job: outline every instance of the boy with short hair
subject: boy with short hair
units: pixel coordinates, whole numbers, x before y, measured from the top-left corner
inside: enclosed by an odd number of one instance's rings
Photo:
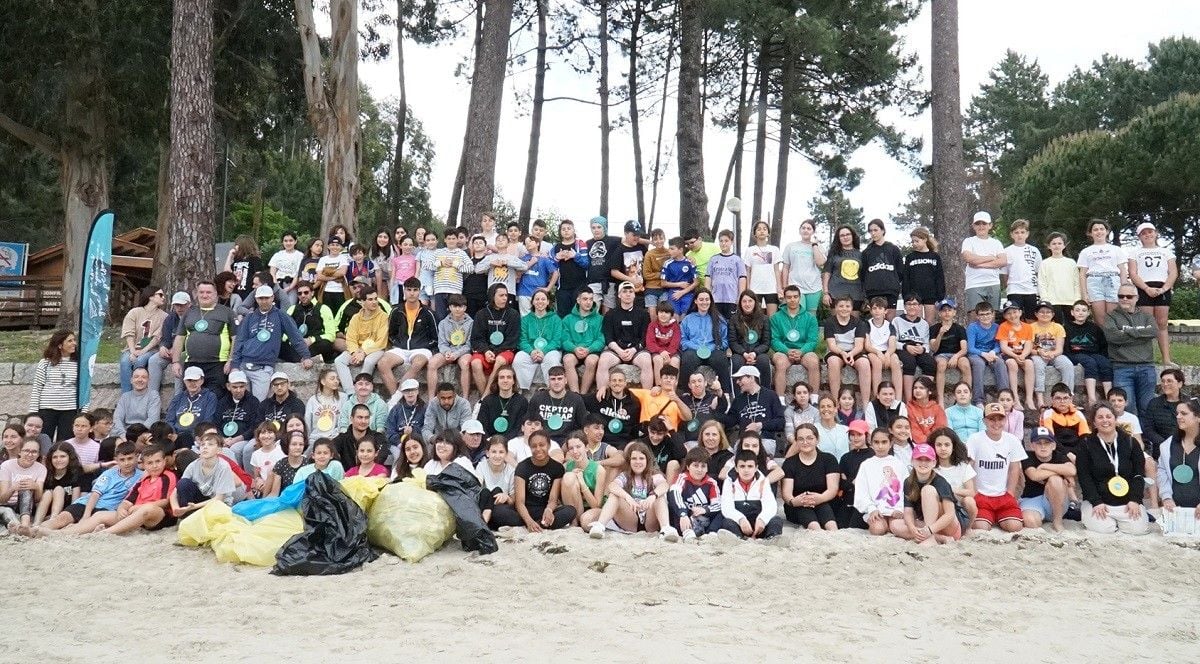
[[[782,520],[777,514],[778,506],[772,489],[765,475],[759,470],[757,456],[753,451],[742,449],[735,455],[735,472],[726,477],[721,493],[721,530],[729,532],[742,539],[769,539],[782,534]]]
[[[1083,437],[1091,433],[1085,414],[1075,407],[1072,390],[1064,383],[1059,382],[1051,388],[1051,407],[1045,410],[1041,416],[1040,427],[1045,429],[1053,436],[1058,447],[1063,453],[1073,456]]]
[[[725,319],[729,320],[735,311],[739,294],[746,289],[749,277],[744,260],[734,252],[734,236],[731,230],[725,229],[718,234],[719,253],[710,259],[704,283],[712,293],[714,305]]]
[[[684,542],[692,541],[698,536],[715,532],[722,523],[720,491],[716,481],[708,475],[709,453],[701,446],[697,446],[688,452],[684,459],[685,472],[679,474],[672,485],[668,494],[668,503],[670,518],[670,525],[678,530],[682,536]]]
[[[984,370],[990,368],[993,373],[997,391],[1009,388],[1009,380],[1006,365],[1000,353],[1000,344],[997,338],[998,326],[994,319],[995,313],[991,303],[981,301],[975,308],[975,319],[966,327],[968,360],[971,367],[971,381],[974,404],[981,407],[984,403]]]
[[[75,501],[53,518],[32,530],[33,536],[40,536],[55,531],[74,534],[91,531],[100,525],[111,525],[117,521],[115,510],[144,473],[137,466],[135,445],[127,441],[117,446],[115,452],[115,466],[107,469],[93,482],[91,491]]]
[[[1063,532],[1063,518],[1068,506],[1068,486],[1073,483],[1076,473],[1075,465],[1066,453],[1057,449],[1055,435],[1043,426],[1033,430],[1030,443],[1033,454],[1021,462],[1022,471],[1025,476],[1025,485],[1019,502],[1025,528],[1039,528],[1047,519],[1051,520],[1053,531]]]
[[[526,267],[520,278],[519,284],[516,291],[520,314],[524,316],[532,310],[531,298],[537,290],[542,289],[553,291],[558,279],[557,263],[551,258],[540,252],[542,242],[532,235],[525,238],[521,260],[525,262]]]
[[[173,471],[167,469],[167,450],[159,444],[152,444],[143,449],[141,456],[141,467],[144,473],[140,480],[130,490],[115,512],[115,524],[101,523],[90,532],[85,521],[76,526],[84,533],[102,531],[115,535],[121,535],[143,528],[148,531],[155,531],[175,524],[176,520],[169,512],[169,498],[176,485],[176,477]],[[90,519],[97,520],[99,516],[93,515]]]
[[[491,287],[498,283],[505,286],[509,295],[509,306],[516,305],[517,282],[518,274],[524,272],[531,265],[537,262],[536,254],[527,261],[519,258],[509,251],[509,238],[505,235],[497,235],[495,242],[496,249],[495,253],[490,254],[474,266],[475,273],[488,273],[488,282],[487,287],[490,292]],[[495,306],[490,302],[486,302],[484,306]]]
[[[677,316],[682,317],[688,313],[696,286],[696,267],[684,256],[684,241],[682,237],[675,237],[670,240],[668,249],[669,259],[664,265],[661,272],[661,282],[666,298],[673,306]]]
[[[966,329],[956,321],[956,301],[950,297],[938,302],[935,306],[940,320],[929,327],[930,347],[934,356],[936,371],[935,387],[938,402],[945,407],[946,369],[952,367],[958,370],[961,381],[972,386],[972,371],[968,356],[967,338]]]
[[[1019,218],[1010,225],[1010,233],[1013,243],[1004,249],[1007,263],[1001,271],[1001,276],[1005,277],[1007,298],[1021,307],[1023,319],[1029,321],[1034,320],[1039,291],[1038,276],[1042,261],[1042,256],[1038,248],[1025,242],[1029,235],[1029,222]]]
[[[665,264],[670,258],[670,254],[666,246],[666,239],[664,231],[660,229],[653,229],[650,234],[650,247],[646,251],[643,262],[643,279],[645,287],[645,303],[648,309],[653,311],[658,303],[664,301],[664,291],[662,283],[662,270]]]
[[[457,364],[459,368],[459,377],[461,393],[465,395],[469,394],[470,378],[471,374],[469,364],[472,356],[470,344],[473,321],[466,313],[467,305],[466,300],[462,294],[453,294],[446,298],[450,313],[437,324],[438,351],[428,362],[426,373],[427,401],[432,402],[435,395],[435,389],[439,381],[438,376],[441,367],[452,364]]]
[[[909,294],[904,297],[904,314],[893,319],[892,323],[897,337],[897,356],[901,362],[903,378],[903,400],[912,401],[912,390],[918,368],[924,376],[936,375],[936,363],[932,354],[929,323],[922,317],[923,309],[919,295]],[[943,396],[940,392],[935,398],[939,405]]]
[[[1037,406],[1034,401],[1035,371],[1031,356],[1033,352],[1033,333],[1032,326],[1024,323],[1021,319],[1021,308],[1010,301],[1004,304],[1002,311],[1004,322],[999,325],[996,337],[1000,344],[1001,353],[1004,358],[1008,373],[1009,384],[1015,391],[1018,384],[1018,370],[1023,372],[1025,392],[1025,406],[1030,410],[1036,410]]]

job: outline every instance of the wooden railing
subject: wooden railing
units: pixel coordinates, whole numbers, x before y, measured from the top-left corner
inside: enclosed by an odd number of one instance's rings
[[[0,329],[39,329],[52,327],[56,324],[62,302],[62,282],[60,277],[22,275],[0,277]]]

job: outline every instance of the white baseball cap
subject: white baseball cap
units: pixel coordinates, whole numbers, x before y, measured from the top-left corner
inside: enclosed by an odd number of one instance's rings
[[[274,383],[277,381],[290,381],[290,377],[286,372],[282,371],[276,371],[272,374],[270,382]]]
[[[271,286],[265,285],[260,285],[255,291],[255,298],[268,297],[274,298],[274,291]]]
[[[199,380],[205,377],[204,371],[199,367],[193,366],[187,368],[184,373],[184,380]]]
[[[419,384],[417,380],[409,378],[403,381],[400,386],[400,391],[406,391],[415,390],[419,389]]]
[[[1153,223],[1147,222],[1143,222],[1137,226],[1135,235],[1140,235],[1143,231],[1148,230],[1157,230],[1157,227]]]
[[[759,371],[755,366],[745,365],[733,374],[732,378],[736,378],[746,376],[751,376],[757,379],[761,378],[761,375]]]
[[[232,370],[229,375],[227,382],[230,384],[247,384],[248,380],[246,374],[241,370]]]
[[[984,211],[979,211],[974,214],[972,221],[972,224],[981,221],[991,224],[992,222],[992,217],[988,212]]]
[[[171,300],[171,305],[186,305],[191,303],[191,298],[189,294],[182,291],[180,291],[173,294]]]
[[[463,422],[461,426],[461,433],[470,434],[483,434],[484,430],[481,423],[477,420],[471,419]]]

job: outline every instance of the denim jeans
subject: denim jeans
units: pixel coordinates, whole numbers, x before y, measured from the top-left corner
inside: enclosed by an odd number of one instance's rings
[[[121,352],[119,361],[120,383],[122,392],[126,392],[132,390],[131,378],[134,368],[147,368],[151,358],[158,352],[154,351],[144,353],[135,359],[131,359],[130,351],[127,349]]]
[[[973,402],[977,404],[984,404],[984,375],[989,366],[982,356],[971,354],[968,358],[972,371]],[[991,363],[990,368],[994,376],[996,390],[1009,389],[1009,383],[1007,369],[1003,360],[998,357],[995,361]]]
[[[1121,388],[1128,394],[1128,405],[1126,410],[1136,416],[1146,412],[1149,402],[1155,395],[1155,390],[1158,378],[1154,364],[1123,364],[1113,363],[1113,386]]]

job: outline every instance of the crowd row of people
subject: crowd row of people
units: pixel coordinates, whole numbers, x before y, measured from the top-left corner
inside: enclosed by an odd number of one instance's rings
[[[78,413],[76,339],[67,331],[53,334],[36,376],[26,419],[45,467],[56,468],[54,440],[70,444],[90,483],[116,467],[122,443],[135,443],[134,454],[160,448],[172,479],[144,492],[169,502],[175,476],[193,502],[140,514],[155,525],[212,496],[211,474],[223,458],[236,489],[218,492],[225,501],[267,495],[286,487],[302,460],[362,473],[407,476],[403,467],[431,470],[463,458],[497,500],[482,507],[498,525],[578,524],[591,529],[680,523],[662,496],[679,480],[741,505],[759,502],[763,528],[724,509],[709,524],[745,535],[777,532],[771,500],[782,500],[787,508],[854,507],[845,490],[858,476],[839,471],[834,495],[823,501],[779,483],[789,459],[814,460],[802,437],[840,464],[853,449],[865,455],[877,430],[889,436],[889,456],[906,464],[896,481],[907,477],[919,445],[938,449],[937,431],[969,443],[999,414],[1000,428],[1024,450],[1026,411],[1074,462],[1084,439],[1097,435],[1073,402],[1076,366],[1082,367],[1088,405],[1104,405],[1143,454],[1138,477],[1156,477],[1180,465],[1161,445],[1177,433],[1183,374],[1169,367],[1162,375],[1163,396],[1154,396],[1156,321],[1136,306],[1146,273],[1120,271],[1114,309],[1096,310],[1096,297],[1074,300],[1064,321],[1057,302],[1022,293],[1006,248],[974,267],[985,246],[963,242],[968,269],[1008,271],[1007,301],[968,278],[969,325],[958,323],[958,302],[922,281],[925,266],[941,276],[935,240],[920,228],[890,290],[873,289],[867,259],[888,248],[882,222],[871,221],[872,243],[859,254],[852,229],[838,229],[828,255],[813,241],[781,253],[765,244],[768,228],[755,224],[755,244],[739,257],[726,231],[715,245],[691,237],[666,239],[630,221],[619,238],[608,236],[605,219],[592,219],[592,240],[575,239],[571,222],[560,222],[558,244],[545,240],[545,224],[498,234],[485,215],[482,234],[450,228],[439,248],[437,233],[416,231],[424,250],[400,237],[399,264],[384,232],[369,250],[353,244],[342,229],[322,244],[330,252],[296,269],[274,256],[267,271],[253,261],[254,245],[240,240],[227,265],[235,281],[201,281],[192,293],[173,293],[168,313],[163,290],[150,287],[123,324],[122,388],[115,412]],[[86,513],[55,515],[54,493],[36,492],[49,520],[21,500],[30,483],[6,496],[28,528],[85,530],[124,523],[117,532],[148,524]],[[547,493],[546,460],[563,465],[563,495],[530,512],[514,505],[530,496],[502,483],[502,465]],[[308,369],[316,357],[325,361],[312,396],[303,402],[278,364],[296,360]],[[14,429],[4,454],[23,469],[25,430]],[[744,470],[725,440],[729,433],[758,454]],[[1066,478],[1070,505],[1093,501],[1074,478]],[[164,410],[159,399],[163,377],[173,373],[177,388]],[[690,472],[704,452],[711,486]],[[862,272],[861,296],[838,289]],[[1023,250],[1027,227],[1013,224],[1014,246]],[[976,240],[990,230],[990,218],[975,216]],[[1046,370],[1053,365],[1063,382],[1047,390]],[[958,494],[954,507],[970,517],[973,502]],[[1168,492],[1146,483],[1151,506]],[[197,459],[209,479],[185,477]],[[458,367],[457,381],[441,379],[446,366]],[[789,385],[788,369],[802,367],[803,378]],[[990,398],[983,383],[990,371],[997,387]],[[1062,514],[1050,509],[1042,517],[1060,526]],[[811,239],[814,224],[804,222],[801,243]],[[827,367],[828,392],[821,393],[821,364]],[[824,303],[830,312],[819,325],[815,312]],[[628,384],[630,367],[637,369],[639,388]],[[294,251],[294,236],[284,236],[284,252]],[[961,380],[945,390],[951,368]],[[934,263],[904,264],[915,254]],[[811,291],[812,270],[824,283]],[[83,503],[94,491],[80,483]],[[581,443],[572,463],[572,435]],[[591,463],[614,473],[609,481]],[[844,369],[856,386],[842,385]]]

